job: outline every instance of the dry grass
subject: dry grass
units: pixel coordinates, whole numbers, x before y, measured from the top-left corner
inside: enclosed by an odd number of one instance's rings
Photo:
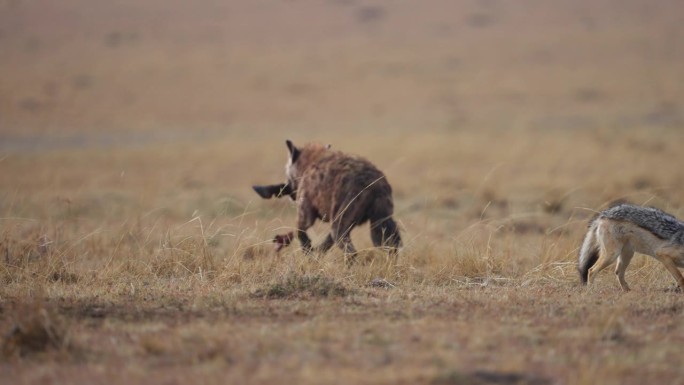
[[[154,207],[135,197],[151,194],[146,186],[127,185],[118,187],[131,195],[105,210],[84,203],[96,195],[91,188],[74,190],[63,187],[48,192],[40,185],[23,189],[24,199],[9,204],[3,217],[2,328],[7,334],[5,346],[24,346],[11,349],[5,369],[10,377],[32,382],[50,378],[143,383],[201,378],[205,381],[293,382],[430,383],[575,383],[638,383],[645,380],[668,381],[682,377],[678,365],[681,300],[664,268],[652,260],[637,258],[627,274],[635,292],[623,294],[611,274],[603,274],[590,289],[579,288],[574,259],[589,211],[577,208],[586,193],[569,192],[559,210],[546,210],[544,193],[532,201],[525,191],[504,194],[506,177],[499,177],[498,187],[482,187],[486,180],[456,190],[453,201],[445,206],[438,196],[447,196],[451,187],[425,187],[416,194],[434,194],[420,202],[406,192],[396,202],[407,245],[396,260],[377,250],[364,249],[353,265],[348,265],[339,251],[309,258],[294,246],[275,254],[270,239],[294,222],[290,201],[261,201],[238,190],[230,200],[212,187],[187,193],[183,187],[161,186],[184,196],[184,203],[172,194],[157,193]],[[15,154],[2,161],[20,186],[28,171],[16,165],[23,156]],[[47,317],[69,326],[64,338],[56,339],[50,322],[39,321]],[[43,344],[34,349],[31,338],[16,334],[24,321]],[[389,170],[399,192],[414,180]],[[368,227],[355,231],[355,243],[368,248]],[[48,153],[37,160],[29,167],[39,170],[55,162]],[[71,196],[66,214],[63,202],[42,198],[50,194]],[[632,197],[658,199],[655,193],[631,190]],[[27,313],[15,310],[35,300],[44,302]],[[88,174],[87,169],[58,170],[58,174]],[[220,160],[222,144],[206,147]],[[323,238],[326,226],[316,226],[316,238]],[[61,154],[64,163],[81,153]],[[151,151],[151,163],[163,155]],[[520,176],[534,180],[548,174]],[[222,207],[225,200],[238,207]],[[601,201],[585,205],[600,208]],[[124,363],[127,370],[114,369]]]
[[[678,2],[631,1],[613,5],[590,2],[474,2],[305,1],[264,4],[248,1],[187,3],[162,1],[101,3],[67,0],[50,6],[32,1],[0,1],[0,208],[0,329],[3,351],[0,372],[5,383],[161,383],[630,384],[682,382],[682,296],[663,267],[651,259],[637,256],[626,274],[634,291],[622,294],[612,272],[603,273],[591,288],[579,287],[575,260],[588,217],[617,198],[655,206],[684,218],[682,134],[684,99],[681,6]],[[271,238],[292,230],[294,210],[290,200],[260,200],[249,186],[282,181],[286,137],[295,141],[318,140],[369,158],[385,172],[394,190],[396,212],[405,246],[396,259],[371,248],[367,225],[353,231],[354,243],[361,251],[355,263],[348,264],[338,249],[322,256],[306,256],[294,244],[276,254]],[[328,226],[318,224],[310,232],[315,241],[324,238]]]

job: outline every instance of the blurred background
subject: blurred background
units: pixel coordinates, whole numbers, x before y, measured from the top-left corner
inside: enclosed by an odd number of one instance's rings
[[[247,1],[225,0],[176,1],[2,0],[0,6],[0,125],[3,149],[134,141],[198,139],[242,133],[269,133],[280,139],[289,130],[299,130],[315,137],[339,129],[355,132],[379,131],[397,136],[406,131],[493,130],[529,129],[546,130],[581,130],[606,128],[681,127],[684,65],[684,6],[680,1],[614,0],[545,1],[453,0],[408,1],[334,0]]]

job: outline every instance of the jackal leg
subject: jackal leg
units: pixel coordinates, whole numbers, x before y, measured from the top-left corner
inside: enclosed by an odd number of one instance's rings
[[[588,283],[592,284],[597,274],[601,271],[609,266],[614,263],[617,258],[619,254],[615,253],[607,254],[601,253],[600,257],[594,266],[589,269],[588,276]]]
[[[625,247],[622,250],[617,260],[617,263],[615,271],[619,282],[621,286],[624,291],[631,291],[624,277],[626,269],[630,262],[635,252],[630,248]]]
[[[618,241],[608,229],[608,227],[605,227],[599,224],[598,233],[597,235],[600,246],[599,258],[594,265],[588,270],[588,281],[591,285],[598,273],[612,264],[618,257],[623,247],[622,243]]]
[[[678,268],[677,269],[678,262],[684,259],[684,250],[682,247],[672,246],[664,246],[655,251],[655,257],[663,264],[673,277],[684,294],[684,278]]]

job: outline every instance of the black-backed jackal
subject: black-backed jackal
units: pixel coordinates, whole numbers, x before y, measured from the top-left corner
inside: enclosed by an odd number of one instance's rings
[[[591,220],[579,253],[578,267],[582,284],[591,283],[600,271],[617,261],[615,272],[622,289],[626,291],[631,290],[625,280],[625,271],[635,252],[651,256],[662,263],[674,278],[684,293],[684,278],[678,268],[684,267],[684,223],[673,216],[656,208],[635,206],[628,204],[618,204],[599,213]]]

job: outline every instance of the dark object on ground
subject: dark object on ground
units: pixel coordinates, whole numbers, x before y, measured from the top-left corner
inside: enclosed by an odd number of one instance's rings
[[[294,239],[294,235],[292,231],[282,235],[276,235],[273,240],[273,242],[275,245],[275,251],[278,252],[282,249],[290,245],[293,239]]]

